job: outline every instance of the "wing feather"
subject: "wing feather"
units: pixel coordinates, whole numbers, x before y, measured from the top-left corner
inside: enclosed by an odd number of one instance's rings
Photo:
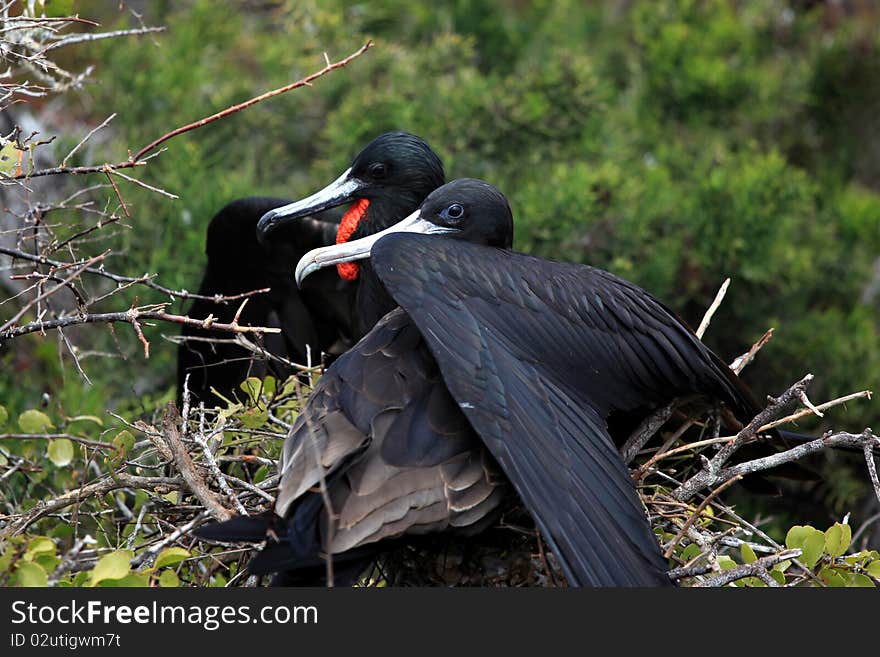
[[[437,361],[450,392],[515,487],[551,544],[571,582],[584,585],[666,585],[665,563],[626,468],[607,432],[608,413],[662,404],[676,396],[697,392],[718,398],[740,413],[754,410],[754,402],[735,376],[665,306],[637,287],[595,268],[554,262],[452,240],[401,234],[384,238],[373,247],[372,263],[384,285],[419,328]]]

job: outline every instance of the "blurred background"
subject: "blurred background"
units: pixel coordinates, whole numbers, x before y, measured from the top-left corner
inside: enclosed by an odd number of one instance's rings
[[[402,129],[422,135],[442,157],[449,177],[484,177],[508,195],[516,218],[515,248],[541,256],[601,266],[648,289],[695,327],[726,276],[733,283],[704,340],[729,362],[745,351],[771,326],[775,336],[742,376],[758,395],[778,394],[809,371],[817,377],[809,393],[814,403],[880,384],[880,353],[877,342],[880,296],[880,4],[865,0],[607,0],[448,0],[417,5],[401,0],[351,3],[337,0],[92,2],[77,0],[72,8],[108,29],[164,24],[166,33],[68,47],[62,57],[73,68],[95,67],[91,77],[76,91],[28,104],[26,119],[55,140],[59,158],[113,111],[119,114],[71,164],[118,161],[165,132],[317,70],[373,39],[377,47],[342,71],[176,139],[136,177],[180,196],[175,201],[131,185],[123,193],[133,216],[112,236],[103,233],[94,249],[113,248],[107,267],[134,276],[151,271],[168,288],[196,290],[204,263],[204,232],[213,214],[233,198],[256,194],[301,197],[331,181],[369,139],[386,130]],[[76,335],[92,385],[83,385],[58,340],[32,335],[0,348],[0,397],[11,415],[38,406],[60,416],[148,413],[174,397],[175,345],[161,338],[175,329],[164,325],[146,330],[153,347],[148,361],[131,331],[84,327]],[[871,515],[871,494],[862,459],[832,454],[818,464],[825,479],[812,485],[799,511],[824,523],[849,511]],[[829,411],[822,423],[806,422],[798,430],[860,429],[877,423],[877,405],[861,402]]]

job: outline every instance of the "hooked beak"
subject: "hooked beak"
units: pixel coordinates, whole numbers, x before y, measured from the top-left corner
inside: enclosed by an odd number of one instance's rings
[[[302,281],[310,274],[324,267],[370,258],[372,246],[383,237],[392,233],[403,232],[426,234],[445,234],[459,231],[457,229],[440,226],[420,217],[420,210],[417,210],[396,224],[382,231],[360,239],[352,241],[315,249],[305,254],[296,266],[295,279],[298,286],[302,286]]]
[[[341,176],[321,190],[303,199],[269,211],[262,216],[257,225],[257,238],[260,243],[264,244],[270,233],[280,225],[296,219],[352,201],[357,193],[365,188],[367,184],[359,179],[351,177],[351,168],[348,168]]]

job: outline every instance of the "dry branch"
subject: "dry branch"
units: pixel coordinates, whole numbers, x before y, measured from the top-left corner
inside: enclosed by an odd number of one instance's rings
[[[33,523],[43,517],[92,497],[99,497],[118,489],[127,488],[154,491],[167,491],[181,488],[184,482],[180,479],[171,477],[146,477],[121,472],[103,477],[98,481],[72,490],[50,500],[38,502],[36,506],[23,515],[16,517],[5,517],[8,523],[0,533],[0,540],[5,540],[22,532]]]
[[[166,443],[172,454],[176,466],[188,487],[215,519],[221,522],[228,519],[235,514],[220,503],[219,497],[209,488],[186,449],[181,438],[179,424],[181,419],[176,407],[172,401],[167,407],[162,422],[163,435]]]
[[[800,549],[783,550],[777,554],[759,558],[754,562],[737,566],[703,582],[696,583],[694,587],[716,587],[725,586],[735,581],[749,577],[759,577],[769,586],[773,586],[762,575],[768,575],[767,571],[777,564],[784,561],[797,558],[801,553]],[[779,585],[771,578],[775,585]]]

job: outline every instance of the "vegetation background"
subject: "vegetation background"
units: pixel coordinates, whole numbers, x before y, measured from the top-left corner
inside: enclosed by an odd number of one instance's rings
[[[516,219],[516,248],[541,256],[602,266],[645,287],[695,326],[726,276],[734,280],[705,340],[730,361],[773,326],[775,335],[743,377],[759,395],[779,393],[809,371],[817,376],[809,395],[818,401],[866,388],[880,389],[880,7],[876,2],[803,0],[501,0],[385,1],[297,0],[226,2],[183,0],[114,3],[76,0],[74,10],[109,29],[135,26],[134,8],[148,25],[167,25],[166,33],[86,44],[64,54],[75,65],[95,65],[93,76],[80,90],[35,106],[62,154],[113,111],[119,115],[79,157],[124,158],[127,153],[175,127],[306,75],[373,38],[377,47],[342,72],[178,138],[139,177],[180,196],[174,201],[133,186],[124,191],[133,217],[110,240],[113,267],[131,275],[157,271],[166,287],[196,290],[202,273],[205,229],[213,214],[229,200],[254,193],[299,198],[331,181],[365,142],[386,129],[405,129],[425,137],[443,158],[449,177],[484,177],[509,195]],[[24,410],[39,408],[59,427],[80,416],[102,417],[102,424],[80,421],[78,431],[100,435],[121,427],[105,411],[146,416],[174,397],[175,345],[161,338],[175,329],[164,324],[146,331],[153,346],[148,361],[134,336],[93,327],[77,332],[80,349],[114,354],[82,361],[93,384],[84,386],[58,341],[35,334],[0,346],[0,398],[10,425]],[[831,524],[849,510],[864,519],[877,511],[865,474],[842,455],[821,460],[823,482],[807,488],[795,511],[770,526],[781,532],[794,520]],[[877,425],[877,407],[862,402],[802,426],[802,430]],[[19,483],[18,497],[37,499],[61,485],[49,459],[44,470]],[[5,450],[34,450],[32,444],[4,441]]]

